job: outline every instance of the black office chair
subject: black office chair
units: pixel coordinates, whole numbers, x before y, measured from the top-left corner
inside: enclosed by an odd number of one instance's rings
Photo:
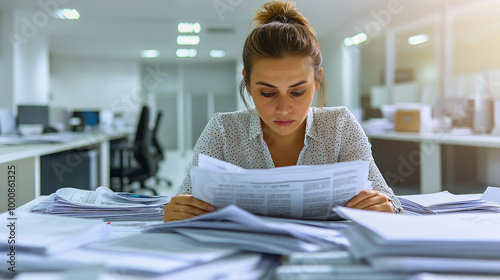
[[[159,126],[162,116],[162,111],[159,111],[156,118],[155,123],[152,134],[153,134],[152,142],[157,151],[157,163],[159,166],[159,163],[165,159],[165,155],[163,151],[163,148],[159,141],[158,134]],[[168,179],[159,177],[158,174],[155,174],[156,181],[156,185],[163,181],[164,182],[165,182],[168,187],[172,186],[172,182]]]
[[[114,145],[111,147],[113,155],[117,150],[119,153],[119,166],[111,167],[111,177],[118,177],[120,180],[120,185],[119,190],[124,192],[124,179],[127,179],[127,184],[129,185],[134,182],[139,182],[142,189],[150,190],[155,195],[157,195],[156,190],[145,185],[145,181],[156,174],[158,168],[157,157],[158,159],[157,151],[152,142],[152,132],[149,128],[149,109],[147,106],[143,106],[137,127],[135,139],[131,148],[127,143],[123,144]]]

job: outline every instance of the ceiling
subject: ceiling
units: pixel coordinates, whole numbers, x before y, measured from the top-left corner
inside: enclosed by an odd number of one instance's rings
[[[223,60],[234,59],[240,55],[242,45],[249,31],[249,24],[254,13],[265,1],[261,0],[107,0],[54,0],[53,3],[66,3],[59,8],[76,8],[80,14],[80,20],[61,20],[51,19],[44,29],[48,34],[51,55],[56,56],[140,59],[140,51],[144,49],[158,49],[161,55],[155,60],[180,60],[174,55],[178,47],[176,40],[178,34],[177,27],[178,22],[197,22],[201,23],[200,43],[196,48],[198,55],[194,58],[183,58],[184,61],[215,61],[209,55],[210,50],[217,49],[226,51],[226,56]],[[386,2],[381,0],[296,0],[297,7],[310,21],[319,36],[360,13],[368,11],[375,5]],[[19,10],[44,11],[37,0],[0,0],[0,11],[5,12]],[[210,32],[210,30],[223,28],[232,32]]]

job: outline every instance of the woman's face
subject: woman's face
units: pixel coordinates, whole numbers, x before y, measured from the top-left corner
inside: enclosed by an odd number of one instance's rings
[[[252,70],[250,74],[250,82],[247,86],[247,90],[251,95],[257,111],[263,123],[263,129],[269,128],[272,132],[281,136],[292,136],[299,132],[298,129],[304,122],[316,91],[319,87],[319,83],[315,82],[314,75],[314,70],[308,57],[292,56],[286,56],[283,58],[269,58],[259,59],[254,62]]]

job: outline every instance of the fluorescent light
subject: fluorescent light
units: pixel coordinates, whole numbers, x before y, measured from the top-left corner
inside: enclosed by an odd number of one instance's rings
[[[366,41],[367,39],[367,35],[364,33],[360,33],[352,37],[348,37],[344,39],[344,44],[347,46],[357,45]]]
[[[201,25],[198,23],[179,23],[178,26],[178,32],[181,33],[200,33],[201,29]]]
[[[354,45],[357,45],[361,43],[366,41],[367,39],[367,35],[365,33],[361,33],[356,35],[351,38]]]
[[[159,52],[158,50],[154,50],[150,49],[151,50],[145,50],[141,51],[141,56],[145,58],[152,58],[157,57],[159,56]]]
[[[180,45],[198,45],[200,41],[200,37],[198,36],[178,36],[177,39],[177,44]]]
[[[176,53],[177,57],[195,57],[197,54],[196,50],[194,49],[177,49]]]
[[[54,10],[53,16],[57,19],[67,19],[74,20],[79,19],[80,15],[76,9],[60,9],[55,11]]]
[[[215,58],[224,57],[225,55],[225,51],[221,50],[211,50],[210,52],[210,56]]]
[[[408,43],[411,45],[416,45],[429,41],[429,38],[427,34],[420,34],[408,38]]]
[[[349,37],[344,39],[344,44],[347,46],[352,46],[353,44],[352,39]]]

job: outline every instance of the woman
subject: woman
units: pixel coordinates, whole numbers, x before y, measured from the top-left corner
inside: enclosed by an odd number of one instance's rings
[[[247,108],[245,111],[217,114],[212,118],[198,140],[194,149],[195,153],[191,166],[198,165],[198,154],[203,153],[248,169],[260,169],[294,165],[314,165],[357,160],[370,161],[369,180],[373,182],[373,190],[363,191],[348,202],[347,207],[377,211],[403,213],[400,203],[386,183],[374,162],[368,140],[360,126],[346,107],[327,108],[315,108],[311,106],[315,94],[320,107],[322,107],[325,98],[321,51],[312,27],[296,8],[293,2],[283,1],[272,1],[265,4],[252,21],[257,24],[247,37],[243,50],[243,78],[240,88],[240,94]],[[179,192],[165,208],[164,221],[169,221],[189,218],[216,210],[213,206],[191,196],[191,182],[189,172],[182,184]],[[255,105],[255,110],[249,108],[244,95],[246,89]]]

